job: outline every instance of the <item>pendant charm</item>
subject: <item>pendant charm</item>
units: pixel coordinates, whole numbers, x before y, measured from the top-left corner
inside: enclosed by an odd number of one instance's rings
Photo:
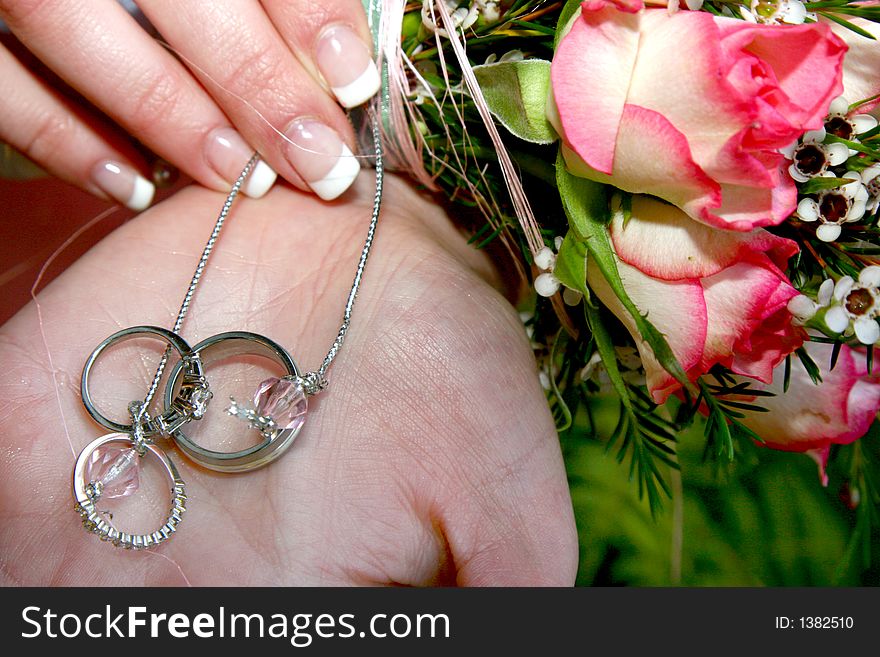
[[[151,547],[162,543],[175,533],[184,513],[186,500],[185,485],[173,463],[162,449],[147,443],[143,457],[138,455],[131,435],[124,433],[111,433],[94,440],[82,450],[76,462],[73,477],[73,494],[75,502],[75,509],[82,519],[83,526],[102,540],[112,542],[115,546],[131,549],[141,549]],[[149,534],[133,534],[118,530],[95,506],[100,499],[129,496],[138,489],[140,458],[156,457],[171,482],[172,507],[166,521],[160,528]]]
[[[149,437],[163,434],[203,415],[212,396],[197,356],[193,354],[187,342],[175,333],[159,327],[137,326],[118,331],[101,342],[86,361],[81,378],[81,397],[86,410],[98,423],[114,432],[93,441],[82,450],[76,462],[73,477],[73,493],[76,511],[82,518],[83,526],[103,540],[124,548],[141,549],[162,543],[175,533],[185,510],[185,485],[173,463],[162,449],[151,443]],[[156,418],[136,412],[142,408],[142,403],[134,402],[129,406],[133,421],[127,425],[107,418],[92,402],[89,381],[94,364],[105,349],[120,342],[149,335],[163,341],[180,356],[180,366],[183,373],[180,399]],[[141,458],[157,458],[171,483],[172,507],[166,522],[157,530],[149,534],[126,533],[117,529],[96,507],[99,500],[123,497],[133,494],[138,489]]]
[[[235,331],[223,333],[207,338],[193,347],[192,352],[204,368],[209,368],[211,364],[233,356],[246,355],[262,356],[276,362],[284,368],[286,374],[279,379],[268,379],[261,384],[255,396],[255,409],[246,409],[233,400],[230,413],[247,421],[252,426],[260,430],[263,438],[260,444],[235,452],[222,452],[204,448],[192,441],[184,432],[182,425],[169,433],[178,448],[199,465],[221,472],[247,472],[267,465],[279,457],[290,447],[303,425],[307,408],[307,401],[297,366],[286,350],[268,338],[251,332]],[[185,380],[185,365],[182,360],[172,369],[165,391],[165,407],[172,408],[179,403],[183,385],[179,382]]]
[[[230,406],[226,409],[228,414],[244,420],[253,428],[259,430],[265,439],[274,440],[280,431],[287,430],[297,432],[305,420],[308,404],[305,390],[302,380],[288,377],[271,377],[260,383],[254,396],[253,408],[242,405],[233,398],[230,398]]]

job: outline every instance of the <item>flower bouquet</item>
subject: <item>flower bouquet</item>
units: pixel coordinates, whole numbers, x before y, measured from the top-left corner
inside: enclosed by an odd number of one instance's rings
[[[731,462],[754,447],[805,453],[818,463],[819,481],[827,486],[829,459],[843,465],[848,504],[869,521],[880,503],[878,445],[858,440],[870,433],[880,407],[880,364],[874,363],[874,345],[880,341],[880,128],[875,117],[880,100],[880,6],[872,2],[775,0],[649,3],[638,0],[448,0],[386,4],[381,13],[388,96],[385,128],[398,166],[453,203],[470,224],[474,245],[512,254],[513,267],[534,292],[520,309],[538,361],[538,372],[559,429],[599,437],[614,449],[654,513],[670,493],[668,475],[678,467],[677,439],[684,430],[701,431],[706,460]],[[610,435],[600,435],[590,401],[610,395],[618,408]]]

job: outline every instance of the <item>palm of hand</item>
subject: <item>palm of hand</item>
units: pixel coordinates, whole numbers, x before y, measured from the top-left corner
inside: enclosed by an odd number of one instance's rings
[[[444,215],[395,179],[389,179],[380,227],[346,344],[330,371],[331,387],[316,399],[294,447],[269,467],[245,475],[223,475],[200,469],[171,451],[188,486],[188,510],[178,536],[152,553],[116,550],[81,531],[68,490],[73,457],[66,444],[54,383],[33,303],[1,329],[0,344],[4,396],[0,401],[0,432],[4,445],[0,474],[0,574],[10,584],[209,585],[388,584],[571,584],[576,566],[576,545],[570,501],[556,437],[522,328],[511,308],[489,284],[492,268],[458,236]],[[181,333],[191,343],[226,330],[251,330],[284,344],[303,367],[314,369],[335,334],[369,217],[372,177],[363,175],[350,203],[330,207],[293,191],[277,189],[261,201],[240,200],[234,208]],[[87,416],[79,401],[78,378],[84,359],[99,341],[119,328],[141,324],[170,325],[222,196],[190,187],[112,234],[39,295],[45,334],[53,359],[60,401],[73,447],[77,451],[104,431]],[[144,394],[156,363],[153,357],[135,372],[122,367],[120,387],[104,404],[111,409]]]

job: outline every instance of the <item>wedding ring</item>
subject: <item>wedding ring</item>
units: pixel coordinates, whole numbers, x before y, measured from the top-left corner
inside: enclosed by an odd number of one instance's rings
[[[177,365],[184,372],[186,385],[182,387],[183,393],[175,405],[169,405],[161,416],[147,420],[143,426],[145,436],[169,433],[188,421],[201,416],[210,397],[210,393],[202,371],[202,366],[198,358],[185,340],[175,333],[163,328],[151,326],[136,326],[121,330],[111,335],[99,344],[86,361],[81,377],[81,393],[83,404],[88,412],[98,423],[112,431],[123,433],[133,433],[133,424],[125,424],[114,421],[105,416],[97,409],[92,400],[89,387],[89,379],[93,366],[100,355],[111,345],[145,335],[157,337],[165,342],[178,353],[181,359]]]
[[[257,445],[235,452],[224,452],[207,449],[198,445],[185,435],[181,427],[171,432],[171,436],[178,448],[196,463],[212,470],[224,472],[247,472],[267,465],[281,455],[292,443],[299,431],[300,425],[293,429],[282,429],[272,437],[266,437]],[[231,331],[212,336],[194,346],[191,351],[200,358],[204,367],[234,356],[253,355],[264,357],[279,363],[285,370],[285,377],[299,379],[299,371],[294,361],[285,349],[270,339],[254,333],[239,331]],[[165,390],[165,404],[169,409],[175,404],[180,393],[178,383],[184,367],[181,361],[172,369]]]

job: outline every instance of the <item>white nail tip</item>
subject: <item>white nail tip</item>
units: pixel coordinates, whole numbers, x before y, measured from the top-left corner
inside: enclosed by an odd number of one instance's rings
[[[258,161],[250,175],[243,191],[246,195],[252,198],[260,198],[266,194],[271,188],[277,178],[277,173],[266,163],[261,160]]]
[[[368,66],[358,78],[346,85],[330,88],[333,92],[340,104],[347,108],[352,108],[362,104],[374,96],[378,91],[381,85],[381,81],[377,68],[373,62],[369,61]]]
[[[320,180],[307,183],[313,192],[323,200],[334,200],[348,189],[357,177],[360,171],[360,163],[347,146],[343,144],[341,153],[336,163],[327,175]]]
[[[134,186],[131,194],[125,205],[130,209],[137,211],[141,211],[149,207],[153,199],[155,192],[155,186],[146,179],[139,175],[135,175],[134,182]]]

